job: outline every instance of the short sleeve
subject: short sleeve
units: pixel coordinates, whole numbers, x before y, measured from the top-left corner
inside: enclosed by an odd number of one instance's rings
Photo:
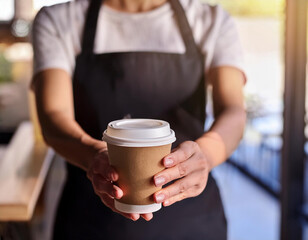
[[[229,66],[237,68],[242,71],[245,76],[245,71],[243,51],[241,43],[236,25],[232,18],[227,12],[223,11],[223,18],[219,30],[214,47],[213,57],[211,62],[210,67],[211,68],[222,66]]]
[[[65,46],[61,38],[61,34],[57,28],[56,17],[48,12],[48,8],[44,7],[38,13],[33,23],[32,34],[32,40],[34,55],[33,70],[35,74],[47,69],[55,68],[62,69],[66,71],[71,75],[71,68],[69,62],[69,58],[65,49]]]

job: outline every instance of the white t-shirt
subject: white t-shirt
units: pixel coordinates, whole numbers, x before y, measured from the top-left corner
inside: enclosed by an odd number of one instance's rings
[[[97,53],[137,51],[149,51],[175,53],[185,53],[185,46],[183,40],[180,34],[175,14],[169,2],[151,11],[140,13],[128,13],[117,11],[105,5],[100,9],[94,46],[94,52]],[[42,8],[37,15],[34,22],[33,27],[34,67],[34,74],[46,69],[53,68],[58,68],[66,70],[69,74],[73,73],[75,65],[75,57],[81,52],[81,38],[87,10],[90,0],[75,0],[75,1]],[[217,66],[232,66],[244,71],[242,49],[235,25],[230,15],[219,6],[212,6],[202,3],[198,0],[179,0],[183,7],[192,30],[195,41],[205,57],[205,71]]]

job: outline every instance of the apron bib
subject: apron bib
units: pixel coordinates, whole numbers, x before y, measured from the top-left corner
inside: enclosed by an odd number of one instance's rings
[[[204,133],[205,109],[206,98],[205,93],[204,58],[196,44],[184,11],[178,0],[170,0],[185,46],[186,52],[182,54],[153,52],[122,52],[98,54],[94,54],[93,49],[99,10],[102,5],[102,0],[92,0],[89,7],[84,29],[81,53],[77,56],[73,84],[75,119],[86,132],[94,138],[100,139],[109,122],[129,116],[133,118],[148,118],[161,119],[169,122],[177,137],[174,147],[186,140],[195,140]],[[226,239],[226,223],[218,189],[210,173],[207,186],[204,192],[197,197],[184,200],[171,206],[158,211],[150,222],[140,220],[133,222],[113,212],[103,204],[94,192],[91,184],[84,171],[68,163],[67,164],[68,177],[59,206],[55,227],[54,239],[104,239],[135,240],[194,239],[221,240]]]

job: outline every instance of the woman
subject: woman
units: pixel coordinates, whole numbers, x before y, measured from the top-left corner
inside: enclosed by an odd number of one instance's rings
[[[42,9],[36,17],[33,30],[34,56],[35,60],[33,86],[36,96],[38,113],[45,141],[67,159],[68,177],[59,206],[55,226],[54,239],[226,239],[226,223],[218,190],[210,170],[225,161],[236,147],[242,135],[245,122],[242,89],[245,81],[242,69],[240,45],[232,19],[219,7],[212,7],[197,0],[104,0],[79,0]],[[100,140],[108,122],[128,116],[135,118],[153,118],[167,120],[176,133],[177,141],[171,154],[162,159],[166,169],[152,178],[156,186],[166,186],[154,195],[154,201],[161,203],[166,207],[156,213],[154,219],[152,213],[139,215],[120,213],[115,210],[113,201],[122,197],[123,191],[112,183],[118,179],[116,171],[109,165],[106,143]],[[210,130],[204,133],[205,109],[205,90],[207,85],[212,85],[215,120]]]

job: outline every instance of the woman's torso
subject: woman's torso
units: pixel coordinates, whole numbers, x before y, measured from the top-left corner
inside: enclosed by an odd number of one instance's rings
[[[106,6],[100,9],[96,36],[94,48],[94,53],[122,52],[141,51],[177,53],[185,53],[185,48],[172,8],[168,2],[158,8],[151,11],[139,14],[132,14],[116,11]],[[81,51],[81,42],[83,28],[85,21],[85,17],[89,4],[89,0],[77,0],[75,1],[44,8],[40,11],[35,20],[38,24],[33,25],[44,24],[44,30],[39,26],[34,26],[33,36],[42,36],[37,40],[34,38],[34,47],[36,52],[45,51],[44,55],[49,56],[51,59],[40,59],[43,54],[37,54],[34,69],[35,73],[47,67],[46,63],[55,67],[65,68],[72,75],[75,68],[75,58]],[[194,39],[203,55],[206,56],[204,63],[205,73],[212,67],[221,63],[237,66],[242,69],[241,47],[236,34],[236,30],[233,22],[228,13],[219,6],[212,6],[202,3],[198,0],[180,0],[193,33]],[[46,27],[56,38],[57,44],[61,44],[61,49],[49,45],[50,38],[44,36]],[[59,58],[59,49],[61,52],[61,58]],[[57,62],[53,62],[52,59],[57,59]]]
[[[184,19],[178,28],[179,12],[174,15],[169,3],[149,13],[133,15],[118,13],[110,9],[100,11],[100,15],[94,43],[94,53],[82,51],[77,57],[73,83],[76,120],[89,134],[99,139],[103,128],[109,121],[126,116],[126,111],[134,112],[132,117],[160,118],[169,121],[171,125],[176,131],[178,139],[177,144],[185,140],[194,140],[203,134],[205,102],[204,59],[206,62],[209,56],[203,54],[196,44],[188,22],[186,22],[186,29],[182,32],[186,19],[185,13],[180,14],[180,19]],[[200,196],[182,201],[155,214],[154,220],[147,222],[142,220],[134,223],[113,212],[102,204],[82,170],[68,164],[68,179],[59,208],[56,224],[55,239],[173,239],[225,239],[226,235],[225,219],[218,189],[210,174],[207,188]],[[131,28],[138,28],[137,22],[141,22],[140,18],[145,18],[152,22],[162,16],[169,18],[171,33],[167,31],[160,41],[160,35],[157,31],[142,33],[129,43],[124,43],[121,38],[134,31],[127,31],[125,18],[131,19]],[[142,88],[137,93],[137,102],[134,89],[139,87],[135,83],[136,78],[143,87],[156,86],[148,89],[148,94],[143,94]],[[169,83],[170,99],[167,94],[151,97],[151,93],[158,94],[160,89],[164,90]],[[115,36],[109,36],[107,21],[113,21],[110,26],[116,27]],[[108,38],[118,40],[117,44],[99,44],[108,42]],[[149,42],[151,38],[152,44],[138,44],[138,41]],[[170,44],[171,37],[175,37],[175,45]],[[113,19],[117,14],[121,15],[120,19]],[[103,19],[107,14],[111,14],[109,19]],[[116,49],[123,44],[127,48]],[[162,97],[166,97],[162,102],[158,99]],[[152,49],[148,46],[153,46],[160,49]],[[144,107],[139,106],[145,102]],[[164,78],[157,82],[160,77]],[[110,45],[109,49],[105,48]]]

